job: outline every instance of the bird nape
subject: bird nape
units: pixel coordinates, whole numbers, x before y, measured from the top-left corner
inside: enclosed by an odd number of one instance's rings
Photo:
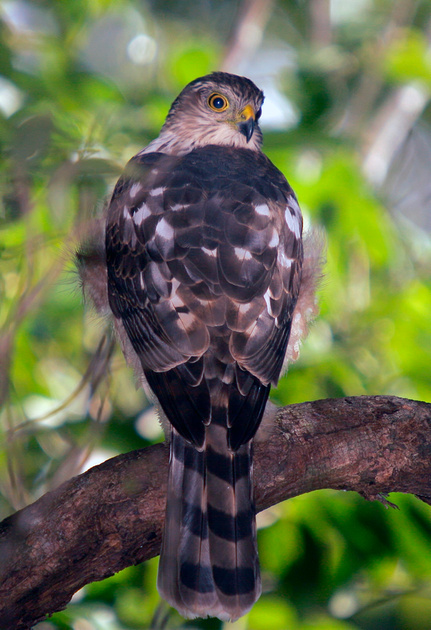
[[[251,609],[261,592],[252,477],[252,442],[262,418],[271,385],[276,384],[289,358],[297,354],[298,340],[313,309],[319,254],[303,258],[302,215],[294,193],[283,175],[261,151],[262,136],[259,123],[264,95],[249,79],[217,71],[188,84],[173,103],[158,137],[131,159],[116,186],[107,210],[104,243],[97,243],[79,258],[83,283],[100,311],[110,312],[126,358],[135,368],[143,385],[156,396],[171,443],[165,523],[158,576],[159,593],[186,618],[213,616],[234,621]]]

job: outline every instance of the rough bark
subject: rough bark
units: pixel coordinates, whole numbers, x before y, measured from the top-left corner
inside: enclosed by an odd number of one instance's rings
[[[103,579],[128,566],[139,563],[159,553],[163,520],[168,448],[160,444],[111,459],[66,482],[31,505],[5,519],[0,525],[0,630],[30,628],[48,615],[65,607],[74,593],[87,583]],[[283,500],[317,489],[330,488],[356,491],[366,498],[384,500],[386,494],[393,491],[413,493],[428,502],[431,494],[431,404],[386,396],[324,400],[294,405],[278,410],[274,420],[263,428],[255,449],[255,497],[258,512]]]

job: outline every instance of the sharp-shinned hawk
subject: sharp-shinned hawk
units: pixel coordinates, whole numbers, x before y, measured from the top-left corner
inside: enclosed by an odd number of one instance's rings
[[[296,355],[298,342],[314,303],[313,297],[318,255],[303,256],[302,215],[294,193],[283,175],[261,151],[262,135],[258,124],[264,95],[249,79],[217,71],[188,84],[173,103],[159,136],[131,159],[116,186],[107,211],[105,245],[79,257],[83,280],[101,312],[109,307],[125,355],[152,390],[170,424],[170,457],[165,524],[157,584],[161,595],[185,617],[210,616],[234,620],[247,613],[261,592],[252,483],[252,441],[261,421],[271,385],[276,385],[289,356]]]

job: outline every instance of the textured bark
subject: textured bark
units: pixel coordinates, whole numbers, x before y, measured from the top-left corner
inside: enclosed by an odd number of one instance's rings
[[[136,564],[159,554],[164,511],[168,448],[161,444],[116,457],[66,482],[31,505],[5,519],[0,525],[0,630],[28,629],[48,615],[65,607],[74,593],[87,583],[103,579],[128,566]],[[258,511],[289,498],[317,489],[330,488],[356,491],[366,498],[384,500],[386,494],[392,491],[414,493],[428,503],[431,497],[431,404],[386,396],[324,400],[294,405],[278,410],[275,418],[264,426],[255,448],[255,496]]]

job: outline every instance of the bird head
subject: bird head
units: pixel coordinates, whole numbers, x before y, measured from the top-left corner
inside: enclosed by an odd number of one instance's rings
[[[194,80],[185,87],[173,103],[161,132],[160,140],[170,137],[176,142],[176,146],[166,147],[176,153],[185,153],[195,148],[211,144],[260,150],[262,142],[262,135],[258,123],[264,98],[263,92],[257,88],[253,82],[246,78],[222,72],[217,72]]]

